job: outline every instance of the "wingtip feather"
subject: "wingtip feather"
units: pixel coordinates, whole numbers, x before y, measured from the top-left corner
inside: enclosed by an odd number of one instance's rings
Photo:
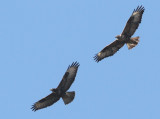
[[[95,61],[96,62],[98,63],[100,60],[98,56],[98,54],[97,54],[93,57]]]
[[[38,110],[35,106],[35,104],[33,104],[31,108],[33,110],[31,111],[35,111],[34,112]]]
[[[73,62],[70,66],[69,64],[68,69],[71,67],[77,67],[77,69],[80,65],[79,62],[75,61],[77,62]]]
[[[141,4],[140,6],[138,6],[135,10],[134,8],[133,13],[135,12],[139,12],[143,13],[145,9]]]

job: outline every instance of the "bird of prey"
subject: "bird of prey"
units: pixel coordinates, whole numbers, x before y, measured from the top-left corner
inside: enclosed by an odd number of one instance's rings
[[[141,22],[142,17],[144,10],[145,10],[143,6],[141,6],[143,5],[139,6],[135,9],[134,10],[132,14],[127,22],[125,27],[122,33],[121,34],[116,36],[115,38],[118,38],[115,41],[108,45],[97,54],[94,56],[94,60],[97,62],[98,62],[105,58],[113,55],[125,44],[128,46],[128,49],[131,49],[137,45],[139,41],[139,37],[131,37],[135,32]]]
[[[32,111],[35,111],[50,106],[55,103],[62,97],[62,98],[64,102],[64,104],[68,104],[73,101],[73,100],[75,96],[75,91],[67,92],[67,91],[70,87],[75,79],[78,68],[80,64],[77,62],[73,62],[68,68],[63,77],[60,83],[57,88],[55,88],[49,89],[53,92],[52,93],[40,100],[32,105]]]

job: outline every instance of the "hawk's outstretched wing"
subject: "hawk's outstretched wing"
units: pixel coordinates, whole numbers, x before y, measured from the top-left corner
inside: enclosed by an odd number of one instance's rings
[[[144,10],[145,10],[143,6],[141,6],[143,5],[139,6],[135,9],[134,10],[131,16],[127,22],[125,27],[122,33],[122,35],[127,35],[125,36],[131,37],[135,32],[141,22],[142,17]]]
[[[51,93],[51,94],[42,99],[37,102],[33,104],[31,109],[33,110],[31,111],[35,111],[40,109],[45,108],[53,104],[59,100],[61,98],[57,96],[56,93]]]
[[[57,88],[58,89],[62,89],[65,85],[67,81],[67,78],[69,74],[69,72],[65,72],[65,73],[60,83]]]
[[[114,55],[125,43],[125,42],[119,40],[115,40],[115,41],[111,43],[111,44],[107,46],[97,54],[94,56],[94,60],[97,62],[98,62],[107,57]]]
[[[69,66],[65,74],[66,75],[64,75],[62,80],[57,88],[58,90],[60,88],[65,92],[68,90],[75,79],[78,68],[79,67],[79,63],[78,62],[74,62],[70,65]]]

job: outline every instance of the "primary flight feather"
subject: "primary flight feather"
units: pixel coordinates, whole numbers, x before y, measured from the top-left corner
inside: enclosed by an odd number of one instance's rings
[[[70,87],[75,79],[76,75],[79,65],[79,63],[77,62],[73,62],[68,68],[63,77],[60,83],[57,88],[55,88],[51,89],[52,93],[40,100],[32,105],[32,111],[35,111],[40,109],[45,108],[55,103],[62,97],[63,100],[65,104],[68,104],[73,101],[73,100],[75,96],[75,91],[70,92],[66,92]]]
[[[138,6],[133,12],[126,24],[126,25],[123,31],[120,35],[116,36],[117,39],[115,41],[108,45],[97,54],[94,56],[94,60],[97,62],[98,62],[107,57],[114,55],[120,48],[124,46],[124,44],[127,44],[129,50],[130,49],[131,49],[137,45],[139,41],[139,37],[131,37],[135,32],[141,22],[142,17],[144,10],[145,10],[143,6]]]

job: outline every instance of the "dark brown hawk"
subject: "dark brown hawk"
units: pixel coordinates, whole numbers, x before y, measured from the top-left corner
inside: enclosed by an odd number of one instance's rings
[[[68,104],[73,101],[73,100],[75,96],[75,91],[70,92],[66,92],[70,87],[75,79],[76,75],[79,65],[79,63],[77,62],[73,62],[68,68],[63,77],[60,83],[57,88],[55,88],[51,89],[52,93],[44,98],[33,104],[31,109],[33,110],[31,111],[35,111],[40,109],[45,108],[55,103],[62,97],[63,100],[65,104]]]
[[[135,32],[141,22],[142,17],[144,10],[145,10],[143,6],[138,6],[133,12],[126,24],[126,25],[123,31],[120,35],[116,36],[117,39],[115,41],[108,45],[97,54],[96,55],[95,57],[94,55],[94,59],[97,63],[98,62],[107,57],[114,55],[120,48],[124,46],[124,44],[127,44],[129,50],[130,49],[131,49],[137,45],[139,41],[139,37],[131,37]]]

